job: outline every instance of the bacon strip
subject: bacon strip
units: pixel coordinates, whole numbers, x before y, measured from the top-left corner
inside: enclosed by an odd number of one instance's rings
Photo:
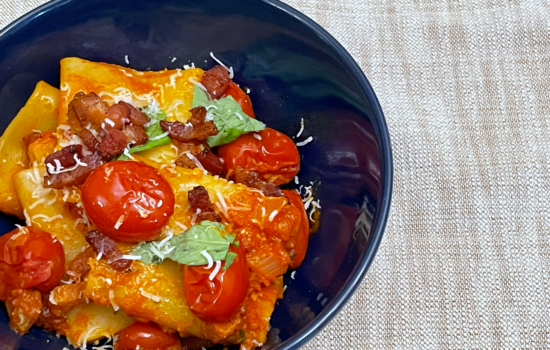
[[[66,273],[70,278],[74,282],[79,283],[90,270],[91,268],[88,263],[88,259],[93,258],[95,254],[92,247],[88,247],[85,251],[77,255],[69,265],[68,269],[67,269]]]
[[[218,131],[213,121],[205,121],[207,111],[205,107],[201,106],[191,109],[190,111],[192,115],[186,124],[178,121],[172,122],[164,120],[160,121],[161,128],[166,132],[168,132],[170,137],[181,142],[199,142],[207,138],[208,136],[217,135]]]
[[[78,159],[82,159],[82,145],[70,145],[65,147],[59,151],[53,153],[48,156],[45,160],[45,164],[47,167],[48,174],[52,175],[52,172],[50,170],[50,166],[58,171],[58,163],[61,168],[59,170],[66,169],[75,166],[77,163],[75,159],[75,154]]]
[[[197,222],[202,222],[200,221],[206,220],[218,222],[222,222],[220,216],[214,211],[212,202],[211,202],[209,197],[208,192],[205,187],[201,186],[197,186],[188,192],[188,200],[190,204],[193,211],[196,212],[200,208],[200,212],[197,217]]]
[[[237,183],[241,183],[249,187],[258,189],[263,192],[264,196],[275,197],[280,197],[284,196],[284,195],[279,187],[272,183],[260,180],[259,175],[255,172],[251,172],[244,169],[240,167],[236,167],[232,175],[233,181]]]
[[[217,65],[212,68],[204,73],[202,80],[202,83],[212,97],[216,99],[222,98],[229,87],[231,80],[229,76],[229,72],[223,67],[219,65]]]
[[[85,236],[86,240],[92,247],[94,251],[98,254],[102,253],[102,258],[105,258],[114,269],[121,271],[127,270],[130,266],[132,262],[131,260],[123,259],[122,256],[123,255],[118,248],[114,240],[107,236],[96,230],[88,231]]]
[[[105,161],[102,156],[95,152],[94,154],[81,158],[82,163],[86,164],[86,166],[79,165],[76,169],[70,171],[57,174],[46,175],[44,179],[44,187],[60,189],[69,185],[79,185],[83,184],[91,172],[96,168],[105,163]]]
[[[81,130],[82,126],[89,122],[99,128],[108,114],[108,106],[99,96],[92,92],[88,94],[80,91],[73,98],[68,107],[68,117],[69,123],[73,129],[73,131],[77,133]]]

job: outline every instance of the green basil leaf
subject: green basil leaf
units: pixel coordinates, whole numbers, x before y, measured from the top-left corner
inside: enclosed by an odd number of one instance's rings
[[[235,99],[231,96],[224,97],[217,100],[209,100],[205,92],[197,86],[195,86],[192,107],[203,106],[207,108],[211,117],[218,131],[217,135],[211,136],[206,139],[209,146],[213,147],[232,142],[241,135],[250,132],[260,131],[266,128],[264,124],[250,117],[243,112],[241,107]]]
[[[237,256],[237,254],[233,252],[228,252],[226,255],[224,268],[222,269],[224,270],[228,269],[234,261],[234,260]]]
[[[165,136],[160,138],[156,138],[161,136],[164,132],[160,126],[160,121],[165,120],[167,116],[164,111],[156,106],[150,105],[141,110],[151,119],[148,126],[145,129],[146,134],[148,135],[149,139],[146,143],[138,146],[132,147],[127,151],[131,154],[152,149],[153,148],[169,144],[171,142],[171,138],[169,136]],[[128,158],[125,154],[121,154],[114,159],[117,160],[127,160]]]
[[[149,264],[162,262],[165,259],[170,259],[182,264],[194,266],[204,265],[208,265],[208,259],[205,257],[204,252],[211,256],[213,261],[226,260],[225,268],[229,267],[235,258],[234,253],[228,252],[230,244],[235,241],[235,235],[225,233],[225,226],[216,222],[206,221],[193,226],[185,232],[173,237],[169,240],[159,249],[158,243],[152,242],[142,244],[135,249],[131,254],[141,256],[140,261]]]

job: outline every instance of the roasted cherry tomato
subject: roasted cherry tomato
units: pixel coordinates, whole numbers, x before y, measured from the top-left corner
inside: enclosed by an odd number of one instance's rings
[[[170,185],[160,174],[157,170],[150,166],[142,163],[130,161],[115,161],[103,165],[93,171],[87,179],[82,188],[82,198],[85,210],[89,219],[95,223],[102,232],[114,239],[133,242],[153,240],[160,234],[162,228],[168,221],[173,212],[175,201],[173,190]]]
[[[282,190],[283,194],[289,199],[290,204],[294,206],[300,210],[301,216],[300,226],[297,235],[289,241],[293,246],[290,251],[291,259],[291,263],[289,267],[292,269],[297,268],[302,262],[305,256],[307,250],[309,239],[309,220],[303,204],[301,196],[295,190]]]
[[[231,143],[220,146],[218,150],[218,154],[223,160],[228,172],[228,176],[231,176],[235,168],[240,167],[248,171],[252,171],[258,173],[261,179],[279,185],[287,183],[297,174],[300,168],[300,157],[296,146],[292,140],[284,134],[270,128],[266,128],[258,133],[249,133],[242,135]]]
[[[206,321],[213,322],[224,322],[229,320],[239,309],[247,294],[249,283],[249,271],[242,245],[237,248],[231,244],[230,251],[237,253],[237,256],[231,265],[227,270],[222,270],[226,262],[222,262],[220,269],[211,281],[209,277],[213,272],[217,264],[210,268],[203,266],[183,266],[186,299],[191,310],[200,318]]]
[[[181,350],[182,348],[180,338],[175,334],[170,334],[163,332],[159,326],[153,323],[136,322],[132,325],[122,330],[119,334],[115,347],[116,350],[133,350],[137,349],[144,350]]]
[[[255,119],[255,115],[250,98],[237,84],[231,81],[229,87],[225,93],[224,97],[231,96],[238,102],[242,109],[244,113],[250,117]]]
[[[5,301],[12,289],[27,289],[33,287],[43,292],[47,292],[59,283],[65,271],[64,266],[65,260],[63,247],[59,241],[53,239],[51,235],[39,229],[32,227],[24,227],[12,231],[0,237],[0,299]]]

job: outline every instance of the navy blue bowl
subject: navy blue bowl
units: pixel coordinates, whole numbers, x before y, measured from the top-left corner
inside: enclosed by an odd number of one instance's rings
[[[313,135],[313,142],[301,148],[302,168],[299,174],[300,182],[321,181],[317,194],[322,207],[321,227],[312,238],[306,259],[293,276],[285,276],[286,291],[283,299],[279,301],[272,318],[271,342],[279,337],[278,349],[294,349],[302,345],[333,318],[360,284],[375,256],[389,212],[392,184],[392,161],[389,136],[381,108],[371,87],[359,67],[341,45],[317,24],[299,12],[275,0],[232,0],[228,1],[200,0],[85,0],[55,0],[38,8],[19,19],[0,32],[0,131],[4,129],[24,104],[40,79],[59,87],[59,60],[65,57],[73,56],[127,66],[125,56],[130,60],[129,66],[139,70],[177,68],[192,61],[201,68],[209,68],[214,64],[209,55],[211,51],[236,70],[235,81],[250,88],[257,118],[292,137],[299,131],[301,117],[305,122],[305,130],[296,143]],[[9,329],[5,308],[0,310],[0,349],[28,349],[59,350],[68,345],[65,340],[36,327],[23,337]],[[9,232],[18,220],[0,215],[0,233]]]

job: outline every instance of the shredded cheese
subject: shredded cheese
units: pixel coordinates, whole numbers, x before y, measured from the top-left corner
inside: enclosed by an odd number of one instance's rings
[[[301,118],[301,127],[297,135],[295,136],[297,137],[301,136],[302,132],[303,134],[304,128],[304,120],[305,119]]]
[[[210,55],[213,59],[227,70],[228,70],[230,79],[233,79],[234,75],[234,72],[232,67],[228,67],[220,60],[216,57],[214,56],[213,52],[210,52]]]
[[[215,268],[209,276],[209,280],[212,281],[216,276],[220,270],[221,268],[221,261],[219,260],[216,261],[216,266]]]
[[[167,236],[162,240],[161,240],[157,246],[160,250],[173,236],[173,233],[170,231],[169,231]]]
[[[190,77],[188,80],[192,83],[199,87],[202,90],[206,92],[207,92],[207,90],[205,86],[201,83],[197,81]]]
[[[63,219],[63,216],[60,214],[55,215],[51,217],[49,217],[43,214],[37,214],[31,217],[31,219],[33,221],[39,218],[41,218],[45,221],[47,222],[51,222],[57,219]]]
[[[34,202],[29,206],[29,210],[31,210],[35,208],[36,206],[45,202],[45,198],[41,198]]]
[[[114,300],[114,292],[113,290],[109,290],[109,300],[115,312],[119,310],[120,308],[116,303]]]
[[[273,221],[273,220],[278,213],[278,210],[274,210],[270,215],[268,219],[270,222]]]
[[[122,255],[122,259],[131,260],[140,260],[142,257],[138,255]]]
[[[114,226],[114,227],[117,231],[123,223],[125,219],[125,215],[121,215],[118,219],[115,225]]]
[[[86,350],[87,348],[87,342],[88,338],[91,334],[94,331],[100,328],[100,326],[95,326],[88,329],[88,330],[84,335],[81,346],[80,350]]]
[[[193,216],[191,221],[191,225],[194,225],[196,220],[198,216],[201,212],[201,209],[199,208],[197,208],[197,210]]]
[[[47,100],[49,104],[52,104],[53,106],[54,102],[53,98],[49,96],[43,95],[42,97],[41,95],[41,100]]]
[[[125,60],[126,64],[127,64],[131,63],[129,61],[128,55],[125,55]]]
[[[307,139],[301,142],[296,143],[296,146],[300,147],[305,145],[313,141],[313,137],[311,136],[310,135]]]
[[[253,133],[253,137],[259,140],[263,140],[262,139],[261,135],[257,134],[258,133]]]
[[[179,227],[184,230],[187,230],[188,229],[187,226],[186,226],[183,224],[177,221],[173,222]]]
[[[218,200],[222,207],[224,212],[225,216],[228,217],[228,207],[224,199],[222,194],[218,191],[216,191],[216,194],[218,198]]]
[[[49,296],[49,302],[54,305],[57,305],[57,303],[54,298],[53,293],[53,291],[52,291]]]
[[[295,277],[296,271],[293,271],[291,274],[291,279],[293,279],[294,281]]]
[[[169,135],[169,132],[165,132],[159,135],[154,137],[150,137],[149,140],[153,141],[158,140],[164,137]]]
[[[147,298],[152,300],[156,302],[160,302],[162,299],[158,296],[148,292],[144,291],[143,288],[140,288],[140,294]]]
[[[103,120],[112,127],[116,126],[115,125],[114,121],[110,120],[112,119],[106,118]]]
[[[212,256],[205,250],[201,251],[201,253],[205,258],[206,258],[208,262],[208,266],[207,267],[208,269],[212,267],[214,262],[213,261]]]
[[[31,226],[32,222],[32,221],[27,212],[25,208],[23,211],[26,223],[27,226]]]

